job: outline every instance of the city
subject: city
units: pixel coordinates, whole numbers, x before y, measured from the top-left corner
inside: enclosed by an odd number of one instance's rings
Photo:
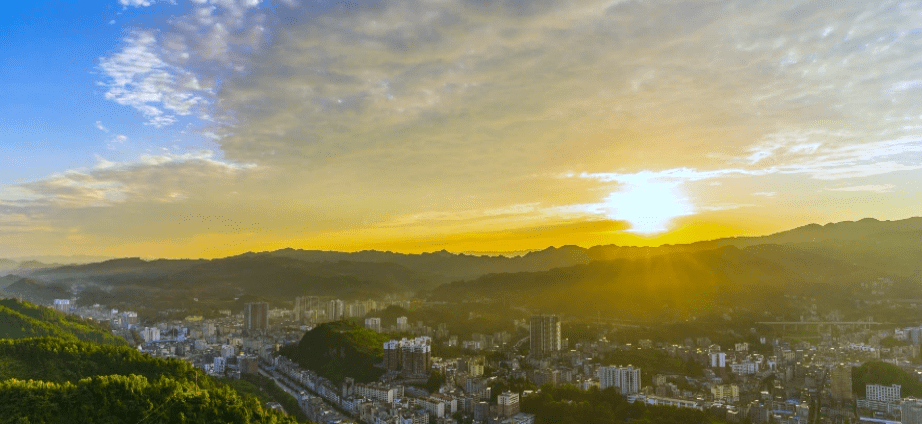
[[[0,18],[0,424],[922,424],[922,0],[84,0],[7,2]]]
[[[418,299],[346,301],[315,296],[297,296],[291,309],[271,308],[267,302],[246,303],[242,312],[220,311],[220,318],[189,316],[182,320],[140,323],[135,312],[110,310],[95,306],[74,308],[69,299],[56,299],[52,306],[61,312],[74,313],[112,326],[112,332],[130,340],[146,355],[184,360],[216,377],[240,378],[241,374],[259,374],[270,378],[294,398],[307,417],[316,423],[476,423],[533,424],[536,415],[522,411],[521,405],[544,388],[569,386],[581,391],[613,389],[631,403],[702,410],[724,422],[801,424],[819,422],[922,422],[922,400],[912,397],[922,389],[921,326],[898,328],[871,320],[846,322],[837,311],[824,314],[812,305],[800,321],[761,323],[760,328],[778,328],[794,337],[767,337],[753,327],[750,335],[733,335],[741,341],[724,347],[705,337],[689,334],[681,345],[653,339],[623,339],[615,329],[602,330],[615,338],[569,341],[557,315],[536,315],[510,322],[510,330],[491,334],[472,333],[469,339],[448,332],[446,323],[419,321],[411,324],[405,315],[389,321],[381,316],[431,307]],[[297,345],[306,330],[335,323],[362,328],[392,339],[382,344],[378,380],[359,382],[350,376],[334,381],[280,354],[284,346]],[[868,363],[882,363],[912,377],[913,386],[868,384],[860,390],[853,386],[853,372]],[[686,373],[657,362],[679,363]],[[433,375],[440,376],[435,385],[429,384]],[[654,364],[652,369],[644,369],[640,363]]]

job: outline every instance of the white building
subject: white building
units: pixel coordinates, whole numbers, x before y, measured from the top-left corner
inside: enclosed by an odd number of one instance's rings
[[[141,335],[143,339],[146,343],[152,342],[156,342],[160,340],[160,329],[153,327],[146,327],[142,330]]]
[[[407,331],[409,328],[407,321],[407,317],[403,316],[405,317],[398,317],[396,322],[397,330],[397,331],[401,332],[403,331]]]
[[[868,384],[866,387],[866,398],[870,401],[889,402],[898,401],[901,397],[901,386],[895,384],[891,386],[886,386],[874,384]]]
[[[69,313],[71,309],[71,301],[68,299],[53,299],[53,308],[63,313]]]
[[[748,359],[740,363],[731,364],[730,366],[733,373],[741,375],[745,375],[754,374],[758,372],[758,363],[750,361]]]
[[[365,321],[365,327],[379,333],[381,332],[381,318],[373,317],[375,318],[366,318]]]
[[[604,367],[600,367],[598,371],[598,375],[600,382],[600,389],[603,390],[610,387],[614,387],[618,389],[622,395],[626,395],[638,393],[640,389],[641,376],[640,374],[641,370],[630,365],[626,367],[612,366]]]
[[[213,370],[215,374],[223,374],[225,369],[226,363],[226,358],[222,357],[215,357],[213,361]]]
[[[711,352],[710,355],[710,362],[712,368],[724,368],[726,365],[726,352]]]

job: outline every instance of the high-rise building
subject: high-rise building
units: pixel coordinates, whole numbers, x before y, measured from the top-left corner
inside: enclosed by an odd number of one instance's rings
[[[722,368],[726,367],[726,352],[711,352],[710,355],[710,366],[713,368]]]
[[[246,303],[244,309],[244,325],[245,329],[250,331],[259,330],[268,330],[268,303],[264,302],[256,302],[254,303]]]
[[[598,376],[600,380],[600,389],[605,389],[611,387],[618,389],[622,395],[636,394],[640,391],[641,374],[641,370],[630,365],[625,367],[615,366],[600,367],[598,371]]]
[[[498,395],[497,399],[498,405],[498,412],[500,416],[507,418],[518,413],[520,409],[519,402],[519,394],[507,391]]]
[[[396,325],[398,333],[399,332],[403,332],[408,330],[409,328],[407,320],[407,317],[403,316],[405,317],[398,317],[396,321]]]
[[[381,332],[381,318],[373,317],[371,318],[366,318],[365,321],[365,327],[376,332]]]
[[[348,317],[363,317],[366,315],[367,311],[366,305],[362,302],[357,302],[350,305],[347,309]]]
[[[555,315],[537,315],[530,318],[530,353],[532,357],[538,358],[542,358],[553,352],[558,352],[561,348],[561,330],[559,317]]]
[[[832,369],[830,376],[830,393],[833,398],[839,400],[849,400],[853,399],[852,388],[852,370],[850,366],[840,364],[840,365]]]
[[[402,373],[406,376],[424,376],[428,374],[431,364],[431,341],[429,337],[419,337],[415,339],[402,341],[401,353],[402,359]]]
[[[909,398],[902,400],[901,407],[901,422],[904,424],[922,424],[922,399]]]
[[[160,340],[160,332],[159,328],[153,327],[146,327],[142,330],[141,335],[145,342],[155,342]]]
[[[385,369],[392,371],[398,370],[401,365],[400,357],[401,351],[401,343],[397,340],[391,340],[383,344],[384,360]]]
[[[420,377],[428,374],[431,364],[431,338],[423,336],[413,339],[391,340],[383,344],[384,358],[384,364],[386,369],[392,371],[400,369],[403,375],[410,377]]]
[[[330,321],[337,321],[343,319],[344,313],[344,301],[337,299],[333,299],[328,302],[327,307],[327,319]]]

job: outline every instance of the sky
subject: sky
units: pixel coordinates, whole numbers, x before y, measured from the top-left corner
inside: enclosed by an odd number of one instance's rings
[[[208,258],[288,247],[333,250],[448,251],[482,253],[517,252],[563,245],[653,245],[772,233],[803,225],[869,218],[891,220],[922,216],[922,1],[791,1],[397,0],[379,1],[233,0],[105,0],[54,2],[42,1],[11,3],[0,16],[0,257],[75,255]]]

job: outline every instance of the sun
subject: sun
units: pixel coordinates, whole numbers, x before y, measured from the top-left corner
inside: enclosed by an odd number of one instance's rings
[[[622,186],[622,190],[610,193],[599,206],[604,214],[611,219],[628,222],[631,227],[628,231],[640,234],[650,235],[666,232],[671,221],[675,218],[694,214],[695,208],[688,199],[681,192],[679,182],[650,180],[643,179],[632,181]]]

